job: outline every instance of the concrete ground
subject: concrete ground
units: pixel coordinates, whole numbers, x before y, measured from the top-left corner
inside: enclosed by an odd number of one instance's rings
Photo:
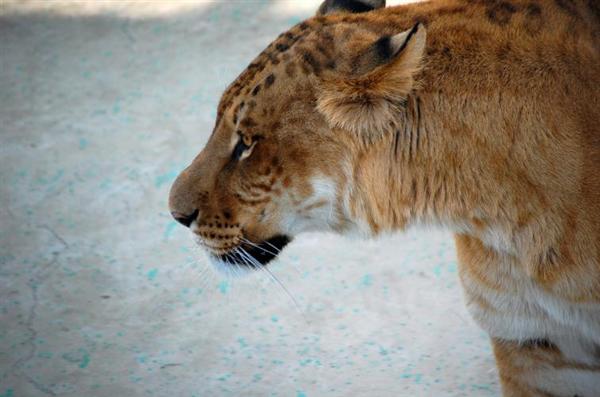
[[[318,2],[305,0],[191,2],[158,0],[140,4],[122,0],[90,2],[0,0],[0,397],[68,396],[72,397],[187,396],[492,396],[500,393],[488,338],[466,314],[457,275],[452,236],[438,231],[413,231],[375,241],[357,242],[330,235],[307,235],[291,244],[271,270],[289,291],[289,295],[263,273],[228,281],[207,270],[207,260],[193,245],[187,231],[172,220],[166,207],[170,183],[203,146],[211,130],[220,93],[266,44],[282,31],[312,14]]]

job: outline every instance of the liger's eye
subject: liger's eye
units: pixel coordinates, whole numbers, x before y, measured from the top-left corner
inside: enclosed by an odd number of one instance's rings
[[[238,141],[235,146],[232,155],[233,159],[239,160],[246,157],[249,155],[249,151],[253,148],[254,144],[250,138],[242,136],[240,136]]]

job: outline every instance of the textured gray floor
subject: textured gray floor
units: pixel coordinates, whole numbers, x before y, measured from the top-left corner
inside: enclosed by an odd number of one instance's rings
[[[70,7],[62,0],[53,4],[39,1],[3,2],[0,19],[0,341],[0,397],[95,396],[488,396],[500,393],[487,337],[472,323],[463,306],[451,236],[443,232],[417,231],[367,242],[347,240],[329,235],[308,235],[295,241],[271,268],[298,304],[263,272],[243,279],[224,280],[206,270],[205,256],[195,249],[186,231],[171,220],[166,205],[168,190],[175,176],[203,146],[211,129],[220,92],[275,35],[313,13],[315,1],[152,2],[132,7],[126,2],[79,3]]]

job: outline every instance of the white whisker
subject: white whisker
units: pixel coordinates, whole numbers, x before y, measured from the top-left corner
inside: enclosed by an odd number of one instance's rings
[[[305,321],[307,324],[309,323],[307,317],[306,319],[305,313],[295,298],[291,293],[277,277],[266,267],[262,267],[281,288],[282,288],[292,301],[296,308],[302,316]]]
[[[299,312],[302,316],[304,320],[308,323],[307,319],[304,312],[298,302],[288,289],[284,285],[267,267],[261,264],[254,258],[247,253],[244,249],[240,247],[236,247],[237,251],[246,259],[249,259],[251,264],[262,271],[275,283],[279,286],[292,301],[294,305]]]
[[[243,242],[254,247],[270,254],[276,256],[278,255],[280,251],[276,253],[273,252],[252,242],[247,239],[242,237],[241,240]],[[272,245],[265,241],[265,243],[266,243],[272,246]],[[274,247],[273,247],[273,248],[277,249]]]
[[[267,241],[265,241],[265,243],[274,249],[277,253],[278,255],[281,251],[282,250],[278,248],[271,243]]]

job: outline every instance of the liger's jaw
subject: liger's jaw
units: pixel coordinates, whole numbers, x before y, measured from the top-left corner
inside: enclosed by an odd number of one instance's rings
[[[251,270],[258,269],[266,265],[273,260],[280,254],[282,249],[291,241],[290,237],[283,235],[277,235],[261,242],[251,242],[247,240],[227,250],[213,250],[207,244],[197,241],[208,253],[211,260],[218,270],[223,270],[227,272],[234,269]]]

